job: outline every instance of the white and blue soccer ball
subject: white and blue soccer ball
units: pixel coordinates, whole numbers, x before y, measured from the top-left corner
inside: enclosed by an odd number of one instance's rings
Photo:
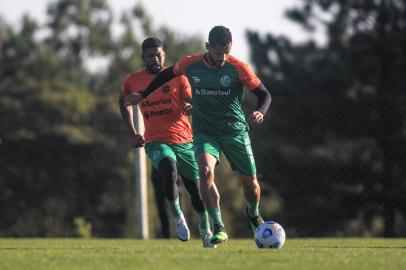
[[[277,249],[281,248],[284,244],[286,239],[286,235],[284,230],[282,226],[276,222],[272,221],[266,221],[258,226],[255,232],[255,239],[256,245],[260,248],[277,248]]]

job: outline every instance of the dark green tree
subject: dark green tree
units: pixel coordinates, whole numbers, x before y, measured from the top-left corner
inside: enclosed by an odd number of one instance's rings
[[[105,0],[59,0],[49,3],[47,12],[49,17],[49,27],[52,32],[51,36],[48,41],[53,48],[68,60],[73,61],[73,64],[81,65],[86,56],[103,53],[108,53],[111,48],[111,36],[112,12]]]
[[[75,74],[75,69],[84,70],[82,65],[64,65],[66,58],[49,45],[47,41],[38,41],[34,37],[39,28],[35,22],[25,15],[19,33],[9,29],[2,43],[0,78],[1,104],[1,131],[0,160],[2,168],[1,185],[2,190],[1,211],[1,234],[19,236],[54,236],[75,235],[74,220],[77,216],[84,216],[92,222],[95,235],[116,235],[120,233],[120,227],[124,219],[124,202],[120,202],[120,193],[124,182],[112,183],[121,177],[119,164],[123,163],[114,144],[115,138],[92,124],[104,100],[93,94],[85,84],[86,80],[75,80],[66,74]],[[82,78],[87,76],[85,72],[81,73]]]
[[[406,53],[405,49],[406,33],[406,7],[402,1],[389,0],[375,1],[355,1],[333,0],[328,1],[304,0],[303,7],[290,10],[288,16],[308,30],[313,30],[319,23],[326,28],[328,43],[321,47],[310,41],[302,44],[292,44],[286,37],[276,37],[270,34],[263,37],[254,32],[249,32],[248,37],[252,50],[252,58],[259,73],[271,90],[274,100],[267,126],[271,135],[265,151],[263,144],[257,148],[262,160],[270,156],[271,166],[264,167],[264,178],[272,180],[265,182],[265,189],[281,198],[281,208],[277,216],[288,225],[294,235],[376,235],[389,236],[404,235],[406,208],[402,195],[406,189],[403,179],[405,175],[404,167],[406,142],[404,135],[405,119],[404,114],[405,88]],[[254,136],[260,140],[260,134],[254,132]]]
[[[121,82],[125,75],[141,68],[140,45],[142,41],[134,31],[136,25],[152,24],[149,17],[137,17],[135,12],[126,14],[127,19],[123,19],[124,31],[118,38],[113,38],[111,31],[112,14],[105,1],[87,1],[62,0],[51,2],[48,8],[47,26],[41,28],[36,21],[27,16],[23,17],[21,27],[16,30],[0,19],[0,123],[0,236],[76,236],[80,234],[77,227],[85,221],[92,225],[92,236],[131,236],[133,194],[132,159],[126,143],[126,133],[120,117],[117,101]],[[155,35],[172,41],[168,50],[173,58],[192,51],[188,44],[198,44],[197,37],[176,38],[177,34],[169,29],[148,31],[145,25],[140,36]],[[107,59],[107,69],[89,70],[87,61],[92,58]],[[44,30],[50,34],[38,39],[38,33]]]

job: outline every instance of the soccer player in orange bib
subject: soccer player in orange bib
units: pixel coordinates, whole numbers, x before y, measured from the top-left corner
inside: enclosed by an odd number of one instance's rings
[[[179,175],[182,179],[186,190],[190,193],[192,204],[198,215],[199,221],[199,231],[205,248],[210,248],[216,247],[209,241],[212,236],[210,228],[208,214],[203,203],[200,190],[198,166],[194,156],[192,140],[192,132],[188,117],[191,111],[191,89],[186,77],[180,76],[168,81],[139,105],[144,120],[145,134],[138,133],[133,123],[133,108],[124,104],[125,97],[132,93],[138,93],[144,90],[160,71],[164,69],[165,52],[161,41],[156,38],[147,38],[142,45],[142,58],[146,66],[144,70],[128,75],[123,82],[119,102],[122,117],[129,131],[133,146],[138,147],[145,146],[145,150],[153,165],[160,173],[164,179],[164,193],[174,218],[177,236],[182,242],[190,239],[190,232],[179,204],[179,197],[178,188],[176,183]]]
[[[193,114],[192,124],[194,139],[194,149],[199,168],[201,183],[201,191],[208,211],[214,225],[214,234],[210,241],[214,244],[225,243],[228,239],[221,216],[220,205],[220,196],[215,183],[214,170],[220,159],[220,154],[224,153],[230,163],[232,169],[240,173],[243,190],[247,201],[245,211],[253,232],[263,221],[259,212],[260,188],[256,175],[256,168],[248,131],[248,123],[260,125],[271,103],[271,95],[260,80],[245,63],[230,55],[232,44],[232,35],[229,29],[223,26],[216,26],[209,32],[209,39],[206,45],[207,53],[182,57],[175,65],[162,71],[141,94],[131,94],[126,99],[126,104],[137,104],[147,97],[154,94],[157,88],[177,76],[187,76],[192,88]],[[242,110],[243,92],[244,87],[257,96],[258,103],[256,108],[249,116],[247,121]]]

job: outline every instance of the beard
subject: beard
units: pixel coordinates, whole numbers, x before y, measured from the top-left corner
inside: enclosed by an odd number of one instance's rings
[[[207,53],[207,57],[209,64],[216,67],[220,67],[224,66],[225,62],[226,61],[217,61],[213,59],[209,53]]]
[[[158,74],[162,69],[162,65],[160,64],[155,64],[147,66],[148,71],[152,74]]]

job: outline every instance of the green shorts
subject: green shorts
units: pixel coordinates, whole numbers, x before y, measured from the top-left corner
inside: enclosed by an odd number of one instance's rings
[[[233,137],[226,137],[212,136],[202,133],[194,133],[194,148],[196,156],[203,153],[208,153],[212,155],[219,161],[221,152],[223,152],[228,160],[230,164],[232,169],[239,172],[243,175],[248,176],[252,176],[256,174],[256,167],[250,140],[248,132],[243,132]]]
[[[148,156],[152,162],[153,165],[156,169],[163,158],[171,158],[176,161],[178,172],[178,174],[185,178],[192,180],[199,180],[199,173],[197,163],[194,155],[192,143],[176,144],[170,144],[159,142],[150,142],[145,145],[145,149]]]

